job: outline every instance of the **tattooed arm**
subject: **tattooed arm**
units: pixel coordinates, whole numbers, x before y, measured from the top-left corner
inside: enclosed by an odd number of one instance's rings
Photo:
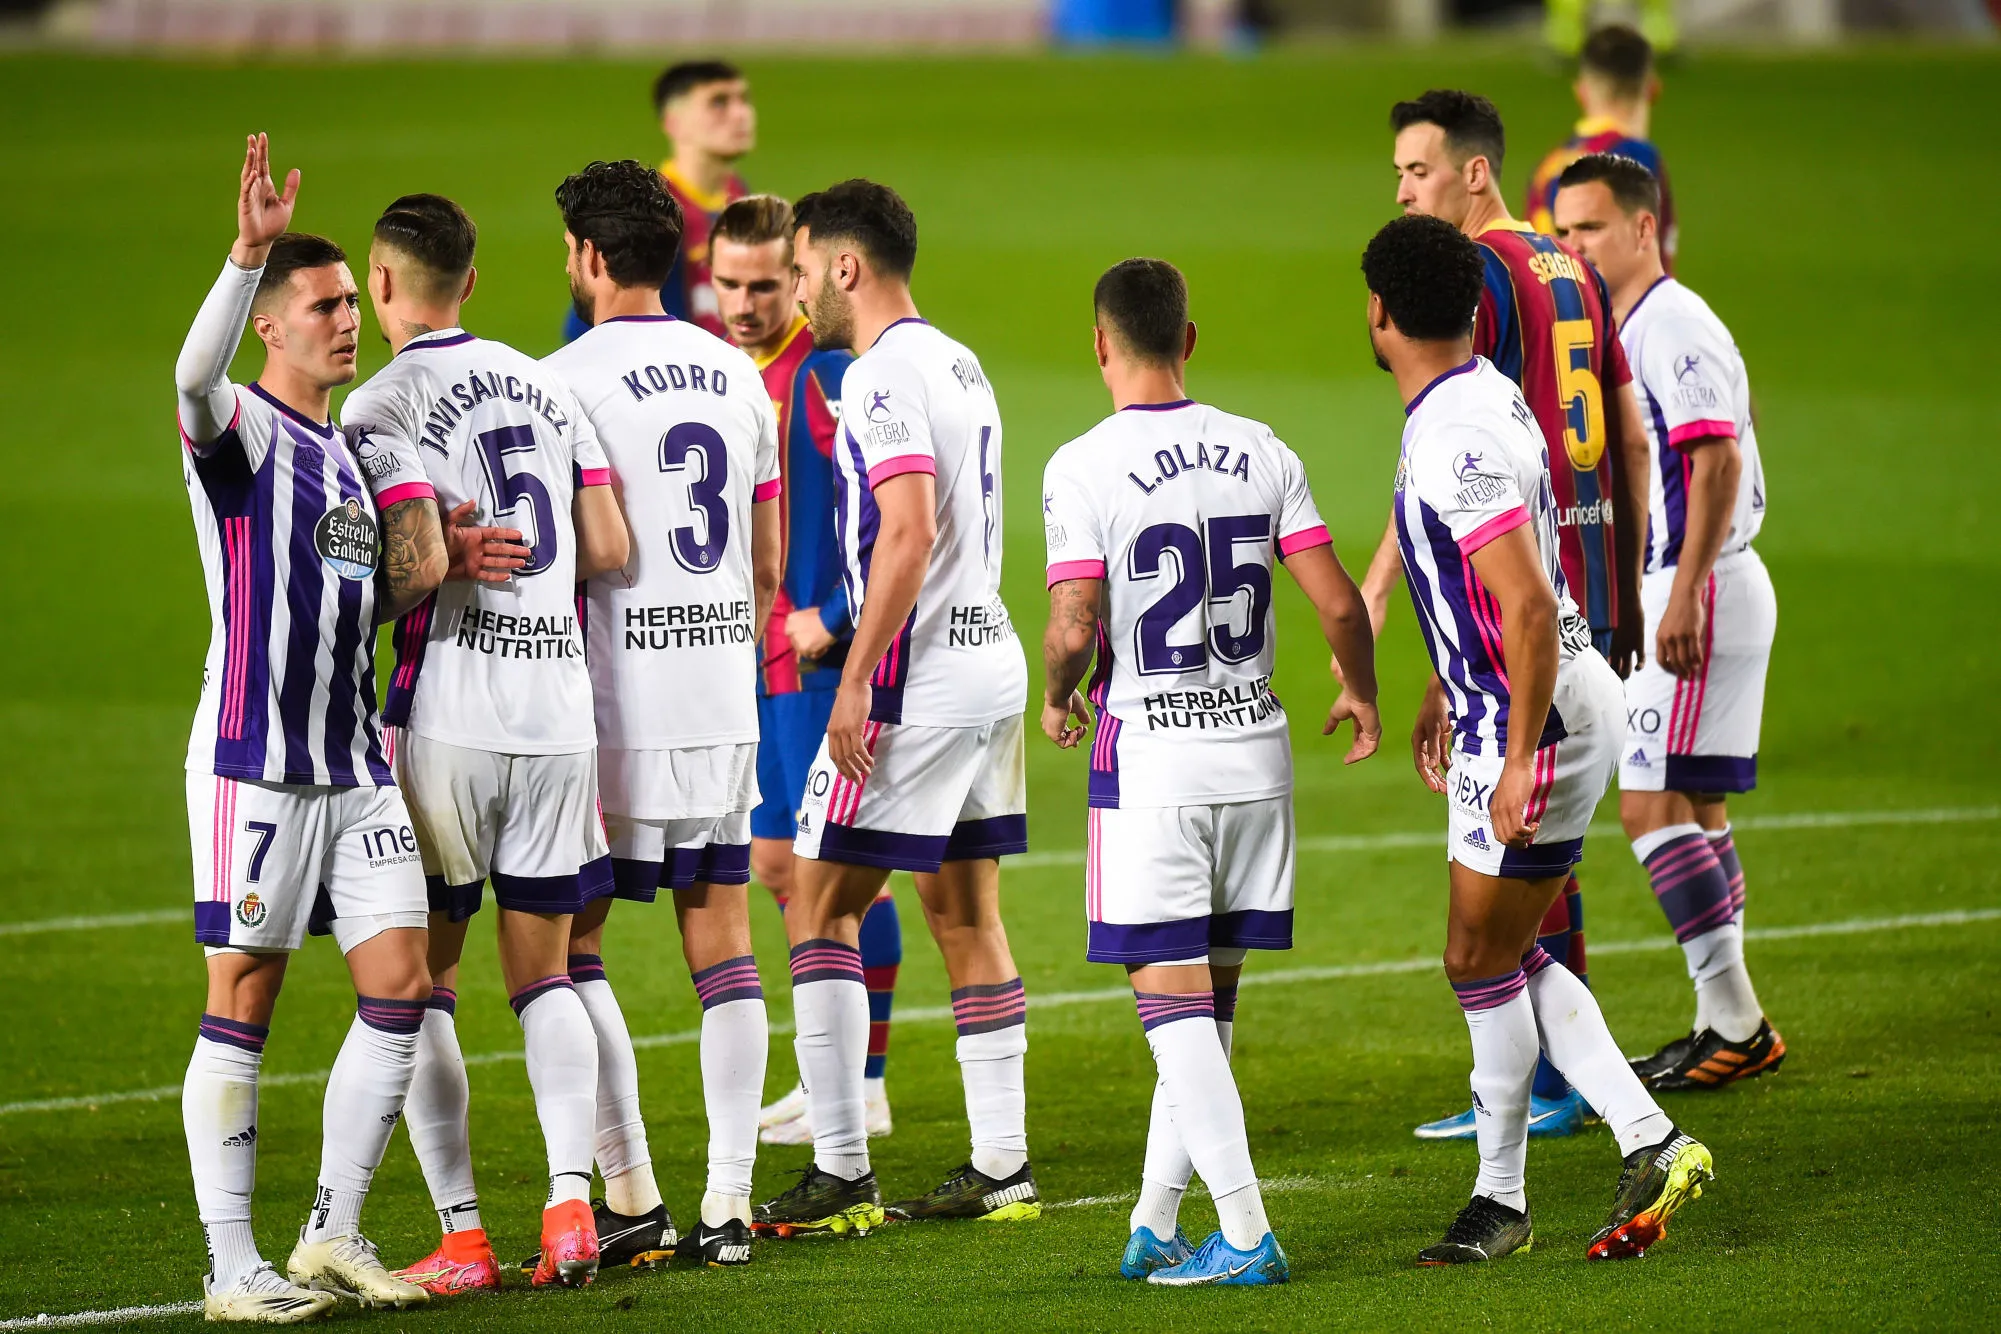
[[[1088,704],[1078,689],[1091,665],[1096,645],[1104,580],[1095,578],[1061,580],[1050,588],[1050,616],[1044,639],[1045,695],[1042,711],[1042,724],[1045,734],[1061,748],[1075,748],[1089,728],[1092,720]]]
[[[427,496],[393,503],[382,515],[383,557],[377,575],[376,622],[380,624],[398,619],[437,589],[447,573],[448,557],[435,500]]]

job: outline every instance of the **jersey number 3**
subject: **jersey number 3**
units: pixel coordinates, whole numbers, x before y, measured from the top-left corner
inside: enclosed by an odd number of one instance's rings
[[[724,493],[728,478],[727,448],[719,432],[705,423],[690,421],[674,425],[661,440],[658,465],[663,473],[682,472],[688,476],[689,505],[701,516],[700,532],[695,524],[679,526],[672,531],[672,551],[678,564],[692,573],[712,572],[720,563],[729,538],[730,516]]]

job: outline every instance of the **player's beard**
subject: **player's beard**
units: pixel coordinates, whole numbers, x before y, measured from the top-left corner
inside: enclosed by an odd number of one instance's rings
[[[1371,326],[1368,331],[1369,343],[1374,361],[1379,370],[1386,372],[1391,372],[1392,368],[1380,349],[1377,340],[1376,330]]]
[[[854,318],[852,300],[831,281],[822,286],[805,310],[816,349],[851,347],[853,338]]]
[[[574,312],[585,326],[595,326],[594,305],[589,296],[583,289],[576,274],[572,271],[568,274]]]

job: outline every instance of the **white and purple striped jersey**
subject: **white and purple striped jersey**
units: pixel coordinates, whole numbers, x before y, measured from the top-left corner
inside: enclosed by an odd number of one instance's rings
[[[1003,543],[1001,465],[1002,427],[994,394],[974,353],[922,320],[911,316],[889,326],[847,370],[842,383],[842,429],[836,447],[836,520],[850,605],[859,622],[880,518],[871,489],[889,478],[911,472],[933,473],[936,486],[936,541],[913,615],[880,661],[873,677],[873,721],[930,726],[980,726],[1022,714],[1027,690],[1026,660],[1000,595]]]
[[[184,421],[182,462],[205,576],[212,627],[186,769],[246,781],[353,788],[393,785],[377,732],[374,671],[375,579],[381,548],[377,514],[356,462],[334,426],[309,420],[255,385],[225,385],[236,404],[219,436],[203,442],[190,438]]]
[[[413,338],[381,372],[350,393],[342,407],[343,426],[380,509],[435,491],[441,515],[471,498],[477,522],[519,529],[533,554],[506,584],[451,580],[398,622],[394,636],[396,659],[383,720],[448,745],[502,754],[562,754],[591,750],[596,743],[591,694],[576,596],[573,498],[579,486],[608,484],[608,469],[594,431],[568,386],[548,368],[506,345],[450,328]]]
[[[1686,508],[1691,462],[1684,450],[1695,440],[1734,435],[1743,464],[1728,529],[1718,554],[1722,558],[1749,547],[1762,525],[1766,503],[1765,482],[1756,440],[1746,368],[1730,333],[1704,300],[1672,277],[1662,277],[1635,303],[1620,326],[1619,334],[1646,420],[1654,469],[1644,568],[1649,574],[1677,566],[1686,529]]]
[[[1104,808],[1213,804],[1264,799],[1291,793],[1292,765],[1286,714],[1271,687],[1275,655],[1273,580],[1278,560],[1330,540],[1297,455],[1261,423],[1185,400],[1127,407],[1056,451],[1046,466],[1042,493],[1050,584],[1078,578],[1105,580],[1095,667],[1087,692],[1099,711],[1089,773],[1089,805]]]
[[[1527,524],[1536,538],[1543,567],[1558,600],[1559,663],[1566,663],[1591,646],[1590,631],[1569,593],[1559,559],[1556,512],[1545,439],[1516,385],[1483,357],[1476,357],[1433,380],[1408,406],[1393,504],[1404,571],[1432,664],[1445,685],[1460,747],[1471,755],[1505,755],[1510,697],[1499,604],[1480,581],[1471,556],[1494,538]],[[1552,706],[1540,745],[1548,745],[1566,735],[1559,712]]]
[[[544,360],[573,388],[607,457],[634,540],[627,566],[593,578],[588,585],[589,661],[601,747],[617,750],[660,750],[747,743],[758,740],[757,686],[758,654],[752,558],[752,505],[780,495],[777,415],[756,364],[746,353],[690,322],[663,315],[610,318]]]

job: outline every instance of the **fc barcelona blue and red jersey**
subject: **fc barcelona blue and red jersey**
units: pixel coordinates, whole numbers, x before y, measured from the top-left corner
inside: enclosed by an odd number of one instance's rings
[[[1530,177],[1524,214],[1539,233],[1554,235],[1553,207],[1561,172],[1580,157],[1595,153],[1610,153],[1631,158],[1647,168],[1655,177],[1660,186],[1661,206],[1658,220],[1662,262],[1668,273],[1673,274],[1678,227],[1670,186],[1659,151],[1650,141],[1630,136],[1614,122],[1601,118],[1580,121],[1570,139],[1544,157]]]
[[[835,516],[833,454],[843,376],[853,357],[846,349],[817,350],[805,319],[799,318],[772,357],[758,359],[766,389],[778,413],[782,488],[780,496],[784,549],[782,582],[760,650],[759,692],[764,696],[837,687],[854,625],[843,579]],[[817,606],[822,624],[839,642],[815,662],[802,664],[792,650],[783,626],[793,610]]]

